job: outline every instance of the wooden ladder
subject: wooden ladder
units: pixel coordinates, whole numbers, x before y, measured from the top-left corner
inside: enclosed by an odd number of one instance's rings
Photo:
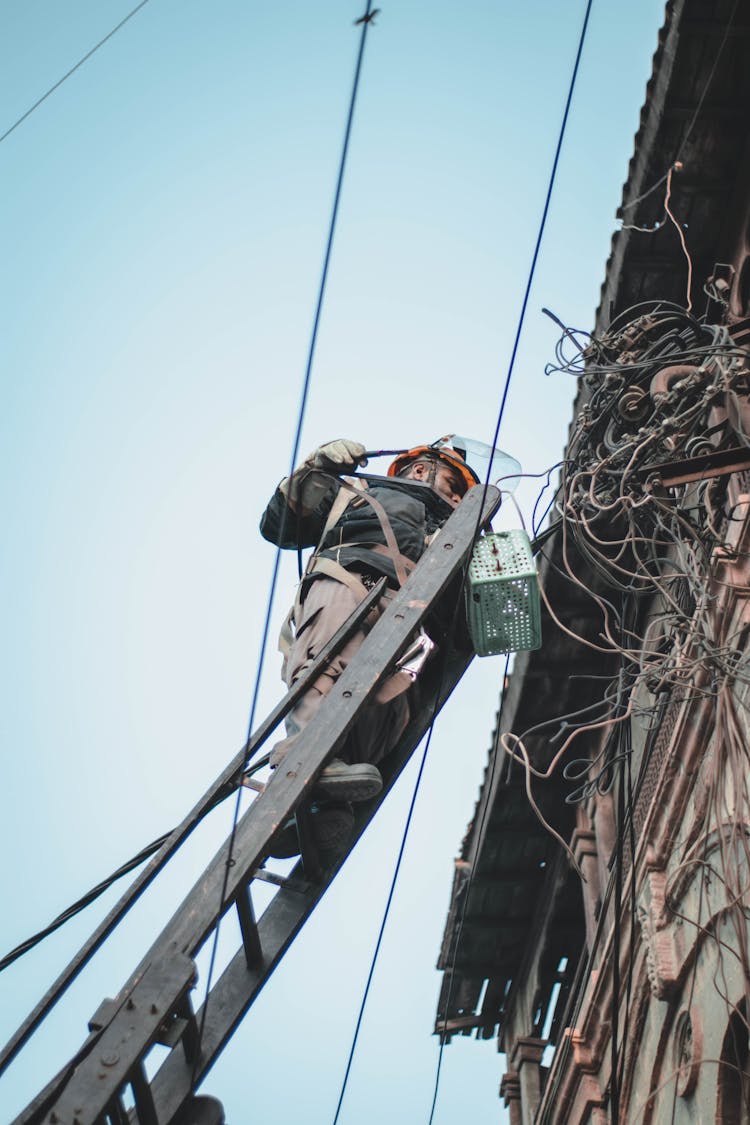
[[[471,661],[473,655],[468,639],[451,646],[420,673],[420,701],[401,740],[380,766],[385,785],[378,799],[356,806],[355,828],[345,854],[325,868],[315,848],[307,810],[317,775],[343,742],[361,710],[407,648],[433,607],[461,596],[461,576],[479,530],[488,524],[501,499],[493,486],[470,490],[369,634],[316,715],[265,786],[259,785],[252,804],[238,821],[232,840],[227,839],[114,1000],[105,1000],[89,1023],[89,1035],[72,1059],[14,1121],[18,1125],[221,1125],[221,1103],[193,1095],[330,883]],[[175,831],[0,1055],[0,1069],[17,1053],[60,994],[115,926],[125,910],[184,839],[202,814],[245,779],[248,756],[264,741],[334,649],[342,644],[381,592],[377,587],[332,641],[302,685],[298,683]],[[238,948],[197,1011],[193,1006],[197,954],[214,936],[223,915],[234,910],[239,924]],[[289,876],[276,875],[264,865],[275,836],[296,813],[302,857]],[[254,910],[253,889],[259,880],[279,887],[259,918]],[[151,1080],[147,1076],[146,1061],[157,1043],[170,1051]]]

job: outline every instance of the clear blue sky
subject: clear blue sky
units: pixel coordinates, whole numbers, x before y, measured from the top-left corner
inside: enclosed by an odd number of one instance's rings
[[[356,50],[361,0],[264,4],[247,0],[153,0],[0,145],[3,379],[0,572],[2,595],[2,952],[38,929],[89,887],[178,820],[243,741],[274,552],[257,534],[258,517],[288,462]],[[398,447],[456,431],[490,441],[585,5],[574,0],[403,0],[387,4],[370,34],[302,448],[343,435],[372,446]],[[663,9],[662,0],[595,1],[559,177],[500,443],[534,473],[557,462],[566,436],[572,386],[542,374],[557,335],[540,306],[581,327],[591,327]],[[440,981],[435,969],[456,856],[479,789],[498,700],[500,659],[476,662],[438,724],[341,1123],[427,1122],[438,1046],[431,1032]],[[330,1122],[414,778],[411,767],[205,1085],[223,1099],[230,1123]],[[9,1118],[77,1047],[101,998],[115,993],[230,826],[230,807],[218,811],[0,1084],[0,1119]],[[131,0],[5,0],[0,8],[0,134],[128,11]],[[497,1122],[502,1065],[494,1044],[460,1038],[445,1052],[437,1124]],[[111,895],[0,977],[0,1035],[6,1039],[114,899]],[[261,712],[281,694],[274,649],[265,664]],[[276,619],[293,596],[294,564],[283,570]],[[519,493],[528,517],[535,491]]]

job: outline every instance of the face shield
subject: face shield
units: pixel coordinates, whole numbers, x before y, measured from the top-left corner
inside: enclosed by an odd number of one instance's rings
[[[490,481],[506,492],[513,492],[519,483],[522,466],[516,459],[502,450],[474,439],[452,433],[435,443],[435,447],[455,450],[473,471],[481,482]]]

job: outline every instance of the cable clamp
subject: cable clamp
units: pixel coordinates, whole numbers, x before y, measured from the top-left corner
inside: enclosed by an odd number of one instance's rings
[[[369,24],[373,24],[374,26],[375,17],[381,13],[381,9],[377,8],[368,14],[366,14],[354,21],[354,26]]]

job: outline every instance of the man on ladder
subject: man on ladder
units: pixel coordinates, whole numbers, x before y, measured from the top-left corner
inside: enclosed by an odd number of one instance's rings
[[[444,440],[404,451],[391,463],[386,477],[348,476],[367,462],[365,446],[342,438],[319,446],[276,490],[259,525],[265,539],[286,549],[316,548],[302,576],[295,603],[281,633],[282,677],[289,687],[307,670],[330,638],[382,577],[388,584],[383,596],[360,628],[286,717],[287,737],[273,748],[270,765],[277,767],[315,713],[387,605],[393,591],[402,586],[417,561],[468,489],[480,482],[461,454]],[[338,757],[327,764],[318,778],[312,812],[313,832],[322,854],[339,851],[355,824],[350,803],[370,799],[379,793],[383,783],[377,765],[398,740],[409,720],[409,688],[434,645],[423,633],[359,718]],[[292,822],[277,839],[274,855],[295,855],[299,850],[295,826]]]

